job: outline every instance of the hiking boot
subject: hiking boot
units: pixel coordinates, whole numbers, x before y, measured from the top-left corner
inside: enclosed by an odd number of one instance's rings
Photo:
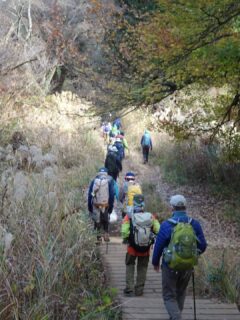
[[[102,242],[102,236],[97,236],[96,245],[100,245]]]
[[[104,234],[103,238],[105,242],[109,242],[110,241],[109,234],[108,233],[104,233]]]
[[[142,296],[143,295],[143,291],[135,291],[135,296]]]
[[[134,294],[133,290],[131,290],[126,288],[123,290],[124,296],[129,297],[133,297],[134,295]]]

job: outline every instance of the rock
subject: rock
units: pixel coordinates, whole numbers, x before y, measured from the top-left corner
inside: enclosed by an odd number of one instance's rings
[[[9,180],[13,175],[13,171],[10,167],[10,169],[8,169],[4,171],[3,172],[1,178],[1,186],[4,188],[6,188],[9,182]]]
[[[13,184],[13,197],[16,202],[22,202],[25,198],[27,194],[28,190],[29,183],[28,179],[22,171],[18,171],[14,177]]]
[[[57,179],[57,177],[54,171],[54,168],[53,168],[49,166],[47,167],[43,170],[43,173],[44,179],[51,183],[56,183]]]
[[[7,154],[13,154],[12,145],[10,144],[8,144],[6,148],[7,149],[5,149]]]
[[[30,167],[31,161],[31,156],[29,148],[25,145],[20,145],[18,149],[16,150],[16,154],[17,164],[19,169],[26,169]]]
[[[42,152],[41,148],[38,147],[34,145],[33,145],[29,147],[29,151],[32,158],[42,156]]]
[[[0,161],[4,161],[6,159],[7,153],[5,149],[1,147],[0,148]]]
[[[6,229],[1,226],[0,227],[0,247],[2,247],[4,252],[4,254],[5,256],[11,247],[11,244],[13,239],[13,235],[10,233],[6,231]]]
[[[59,203],[58,200],[56,192],[49,192],[46,196],[46,202],[48,206],[48,209],[51,211],[56,211],[58,208]]]
[[[43,156],[43,160],[46,166],[52,166],[57,164],[57,157],[54,155],[50,153],[48,153]]]

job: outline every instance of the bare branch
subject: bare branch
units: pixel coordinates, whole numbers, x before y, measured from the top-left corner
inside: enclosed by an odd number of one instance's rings
[[[32,31],[32,24],[31,9],[31,0],[29,0],[28,9],[28,22],[29,24],[28,33],[26,37],[26,41],[27,40],[31,37]]]
[[[10,67],[7,71],[0,73],[4,76],[8,74],[8,73],[28,63],[30,63],[39,59],[36,57],[34,58],[33,58],[29,60],[22,62],[19,64],[11,68]]]

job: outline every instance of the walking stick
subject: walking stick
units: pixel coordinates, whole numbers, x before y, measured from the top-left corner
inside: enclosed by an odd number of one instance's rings
[[[106,254],[108,254],[108,242],[106,242]]]
[[[195,283],[194,268],[192,271],[192,280],[193,294],[194,311],[194,320],[197,320],[196,313],[196,307],[195,292]]]

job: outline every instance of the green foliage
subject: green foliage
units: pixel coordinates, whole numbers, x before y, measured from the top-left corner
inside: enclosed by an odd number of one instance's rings
[[[159,128],[166,127],[170,133],[182,139],[192,135],[200,135],[204,132],[214,136],[218,133],[218,137],[226,139],[232,143],[233,130],[224,129],[224,135],[220,128],[225,125],[233,126],[239,131],[238,125],[240,121],[238,109],[240,104],[239,85],[239,61],[240,57],[239,42],[240,33],[239,28],[240,3],[232,0],[214,1],[210,2],[205,0],[187,0],[183,1],[160,0],[151,2],[131,1],[125,1],[124,12],[117,14],[110,22],[114,24],[108,34],[109,47],[108,56],[110,61],[114,61],[114,75],[108,88],[112,88],[112,105],[116,108],[129,105],[135,105],[139,106],[155,104],[169,96],[178,94],[184,90],[185,95],[194,90],[190,95],[195,96],[197,101],[183,101],[174,106],[171,112],[176,113],[176,107],[185,112],[185,121],[177,121],[171,117],[164,121],[159,121]],[[217,98],[202,104],[197,108],[196,104],[208,96],[208,88],[225,88],[225,97]],[[205,113],[204,118],[199,111],[200,107]],[[197,91],[201,92],[201,97],[195,95]],[[113,48],[114,57],[110,54]],[[166,101],[167,107],[170,102]]]

